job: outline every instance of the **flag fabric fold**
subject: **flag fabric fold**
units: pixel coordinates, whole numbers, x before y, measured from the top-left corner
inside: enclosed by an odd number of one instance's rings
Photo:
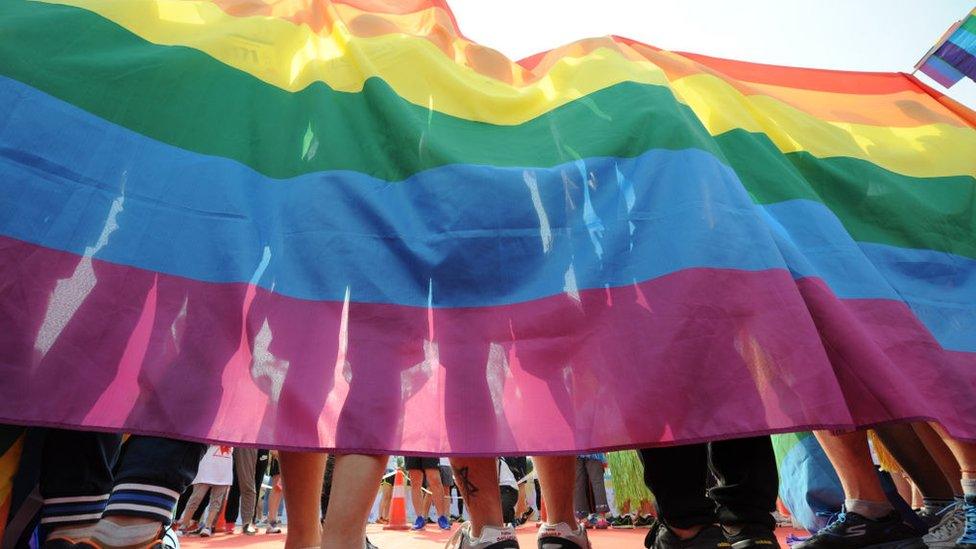
[[[666,51],[621,37],[589,38],[516,62],[465,37],[445,2],[356,0],[130,0],[11,1],[0,3],[0,341],[0,422],[129,431],[232,444],[436,455],[557,453],[666,444],[816,428],[844,428],[905,419],[935,419],[956,437],[976,438],[976,115],[907,75],[779,67]]]

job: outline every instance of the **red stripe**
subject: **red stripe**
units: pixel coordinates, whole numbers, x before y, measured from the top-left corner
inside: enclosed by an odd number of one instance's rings
[[[389,305],[352,303],[343,322],[343,303],[296,300],[242,284],[207,283],[96,261],[88,265],[75,256],[4,238],[0,241],[0,369],[0,420],[11,423],[117,429],[233,444],[429,454],[545,453],[685,442],[822,426],[839,427],[917,417],[937,418],[955,435],[976,440],[976,353],[948,353],[938,346],[902,303],[872,300],[839,301],[817,280],[794,282],[786,271],[688,270],[625,288],[568,294],[505,307],[432,310]],[[821,337],[832,352],[830,366]]]

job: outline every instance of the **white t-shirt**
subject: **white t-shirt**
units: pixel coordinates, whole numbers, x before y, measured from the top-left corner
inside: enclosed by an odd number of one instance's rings
[[[499,486],[509,486],[514,489],[518,489],[517,480],[508,465],[503,459],[499,458]]]
[[[444,467],[444,466],[449,467],[451,466],[450,461],[450,459],[446,457],[441,457],[439,462],[439,466]]]
[[[228,446],[210,445],[200,462],[197,474],[192,484],[233,485],[233,460],[232,447]]]

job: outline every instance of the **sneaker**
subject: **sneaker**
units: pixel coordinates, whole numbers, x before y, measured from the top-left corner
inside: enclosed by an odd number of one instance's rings
[[[447,517],[442,515],[437,520],[437,524],[440,529],[445,530],[451,530],[451,522]]]
[[[282,531],[280,527],[280,523],[276,521],[277,522],[270,522],[268,527],[265,532],[267,534],[280,534]]]
[[[246,535],[255,535],[257,532],[256,528],[249,523],[243,525],[241,534]]]
[[[610,526],[609,522],[606,518],[601,516],[597,516],[592,519],[594,521],[593,524],[595,529],[606,529]]]
[[[203,527],[199,532],[200,537],[211,537],[212,535],[212,530],[208,527]]]
[[[618,517],[613,521],[611,521],[610,527],[613,529],[634,529],[634,518],[628,515],[623,515],[625,516]]]
[[[515,532],[513,528],[483,527],[480,538],[474,538],[471,534],[471,526],[469,522],[458,529],[448,542],[446,549],[515,549],[519,547]]]
[[[763,526],[754,524],[745,524],[735,534],[731,533],[730,530],[723,527],[723,532],[732,549],[779,549],[779,543],[772,529],[767,528]]]
[[[224,533],[229,534],[234,534],[235,532],[235,525],[233,524],[227,524],[225,527]]]
[[[425,517],[417,516],[411,529],[415,531],[421,530],[425,529],[427,523],[427,519]]]
[[[962,506],[958,503],[945,507],[935,515],[939,520],[922,539],[929,549],[948,549],[954,547],[957,539],[961,537],[963,533],[965,525],[965,518]]]
[[[924,549],[925,545],[916,529],[903,521],[901,516],[896,510],[886,516],[878,519],[869,519],[857,513],[851,512],[842,512],[836,520],[809,538],[793,546],[793,549],[861,549],[874,548],[895,549]]]
[[[957,549],[976,549],[976,495],[966,495],[963,505],[963,512],[965,519],[965,528],[961,536],[957,541],[955,547]]]
[[[644,516],[640,516],[634,520],[634,526],[637,528],[653,528],[657,523],[656,517],[649,515]]]
[[[585,528],[580,525],[575,531],[567,523],[552,524],[544,523],[539,530],[537,541],[538,549],[590,549],[591,546],[588,539]]]
[[[654,549],[730,549],[730,545],[720,527],[713,525],[707,525],[693,537],[686,539],[682,539],[663,523],[657,522],[652,528],[645,540],[645,546]]]

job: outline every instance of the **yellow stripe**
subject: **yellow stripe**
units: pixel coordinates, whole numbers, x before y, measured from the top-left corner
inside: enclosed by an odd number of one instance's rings
[[[152,43],[189,46],[284,90],[298,91],[319,80],[340,91],[359,92],[367,78],[380,77],[394,88],[399,95],[411,103],[465,119],[504,125],[520,124],[585,95],[623,81],[668,86],[664,71],[631,48],[611,42],[580,57],[565,57],[554,63],[542,77],[526,84],[524,74],[505,68],[515,66],[504,58],[496,59],[475,45],[455,46],[456,58],[451,60],[429,40],[398,33],[366,38],[354,37],[339,19],[329,35],[318,35],[306,26],[275,18],[230,16],[211,3],[189,0],[62,0],[58,2],[88,9],[121,25]],[[669,84],[679,100],[690,106],[713,136],[738,128],[767,134],[783,152],[806,151],[818,157],[844,156],[863,159],[893,171],[911,176],[976,175],[976,130],[941,123],[902,127],[823,121],[770,96],[744,95],[718,76],[702,73],[679,78]],[[491,65],[493,60],[504,62],[499,74],[482,66],[479,71],[467,65]]]

